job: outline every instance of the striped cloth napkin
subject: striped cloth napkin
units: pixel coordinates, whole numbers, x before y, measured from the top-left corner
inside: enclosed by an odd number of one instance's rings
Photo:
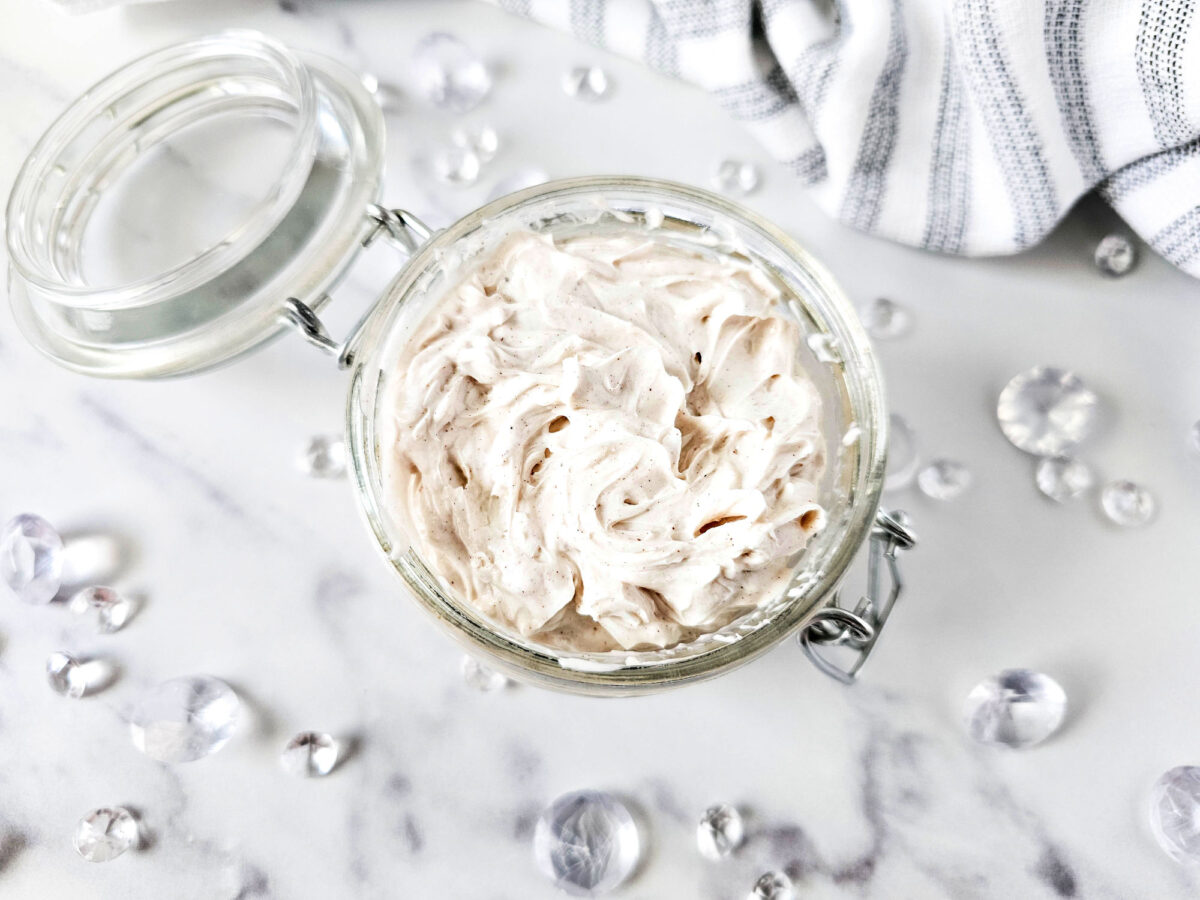
[[[1200,277],[1200,25],[1194,0],[651,0],[491,0],[504,7],[703,86],[805,184],[824,211],[859,229],[929,250],[968,255],[1012,253],[1039,242],[1080,196],[1095,188],[1153,248],[1191,275]]]

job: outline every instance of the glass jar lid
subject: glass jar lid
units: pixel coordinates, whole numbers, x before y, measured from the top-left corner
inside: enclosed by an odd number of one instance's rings
[[[30,153],[14,184],[7,210],[11,300],[18,325],[32,343],[63,366],[89,374],[116,377],[155,377],[188,373],[219,364],[276,336],[286,327],[288,298],[316,310],[378,223],[370,217],[381,188],[385,140],[382,110],[357,75],[330,59],[289,49],[257,32],[227,32],[162,49],[125,66],[88,90],[52,124]]]

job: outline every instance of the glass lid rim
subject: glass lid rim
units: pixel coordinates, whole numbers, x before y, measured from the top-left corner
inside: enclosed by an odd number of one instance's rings
[[[54,294],[60,305],[99,310],[112,306],[148,304],[180,292],[180,280],[204,268],[219,271],[237,263],[256,247],[295,203],[303,187],[306,157],[311,155],[317,139],[316,87],[308,65],[313,56],[293,49],[273,37],[250,29],[230,29],[162,46],[116,67],[79,94],[45,129],[27,155],[10,190],[5,212],[9,260],[15,274],[31,285]],[[211,59],[255,60],[255,52],[265,53],[289,80],[297,106],[295,144],[289,151],[279,184],[265,195],[230,233],[238,236],[232,241],[227,235],[203,251],[160,272],[118,285],[76,284],[49,273],[25,244],[29,226],[21,223],[38,194],[40,177],[50,170],[64,143],[80,133],[87,120],[79,121],[88,112],[103,109],[123,95],[152,83],[169,63],[207,45],[212,47]],[[194,279],[197,286],[208,279],[201,276]]]

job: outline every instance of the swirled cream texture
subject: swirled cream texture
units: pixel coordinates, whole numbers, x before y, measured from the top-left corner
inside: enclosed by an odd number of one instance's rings
[[[788,560],[824,523],[818,496],[825,455],[818,391],[798,362],[799,328],[780,312],[780,290],[756,268],[727,256],[691,251],[631,228],[560,240],[528,232],[516,233],[471,267],[411,338],[385,398],[391,415],[384,476],[419,554],[454,592],[493,620],[553,648],[577,650],[663,648],[721,627],[779,591],[789,572]]]

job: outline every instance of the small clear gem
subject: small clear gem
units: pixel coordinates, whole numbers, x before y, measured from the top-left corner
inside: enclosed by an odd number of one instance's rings
[[[21,514],[9,521],[0,532],[0,575],[20,599],[31,604],[46,604],[56,596],[61,586],[64,559],[63,542],[57,531],[45,520],[34,514]]]
[[[1078,498],[1093,486],[1095,478],[1092,469],[1083,461],[1070,457],[1045,457],[1037,463],[1035,478],[1038,489],[1046,496],[1059,503]]]
[[[86,663],[63,651],[55,651],[47,657],[46,668],[48,681],[52,689],[61,696],[77,699],[85,695],[89,686],[89,671]]]
[[[884,490],[889,491],[899,490],[909,486],[915,478],[919,464],[916,437],[914,432],[906,420],[893,412],[889,417],[889,435]]]
[[[730,856],[743,842],[745,835],[743,818],[736,808],[726,804],[719,804],[706,809],[697,827],[697,846],[701,855],[708,860],[717,861]]]
[[[424,96],[436,107],[460,113],[466,112],[478,106],[490,92],[493,84],[492,77],[482,59],[463,41],[451,34],[439,32],[427,35],[414,48],[413,61],[417,84]]]
[[[301,472],[314,478],[338,478],[344,476],[346,469],[346,454],[345,443],[341,435],[318,435],[309,439],[298,456],[297,465]]]
[[[240,702],[235,692],[224,682],[209,676],[192,676],[168,680],[146,692],[136,706],[130,721],[132,740],[137,749],[156,760],[175,763],[197,760],[218,751],[232,736],[240,717]]]
[[[1153,516],[1157,507],[1155,497],[1145,488],[1131,481],[1116,481],[1106,485],[1101,492],[1101,507],[1106,517],[1116,524],[1126,527],[1135,527],[1145,525]]]
[[[488,202],[492,201],[527,188],[543,184],[549,180],[549,176],[545,171],[535,167],[525,167],[499,180],[488,194]]]
[[[562,75],[562,88],[568,96],[587,101],[597,101],[605,98],[610,90],[610,83],[607,73],[602,68],[593,66],[577,66]]]
[[[715,188],[725,193],[747,195],[756,190],[760,183],[760,173],[758,167],[752,163],[734,159],[726,159],[719,162],[713,173],[712,182]]]
[[[965,465],[959,462],[947,459],[936,459],[920,470],[917,476],[917,484],[922,493],[934,499],[947,501],[955,498],[962,494],[972,483],[972,475]]]
[[[559,888],[567,893],[578,896],[606,893],[621,885],[636,867],[640,852],[640,839],[635,821],[626,806],[610,794],[596,791],[580,791],[562,795],[543,811],[536,824],[533,849],[535,861],[540,871]]]
[[[303,732],[296,735],[285,745],[280,758],[282,767],[290,774],[301,777],[319,777],[327,775],[336,767],[340,752],[340,743],[329,734],[314,732]]]
[[[791,880],[784,872],[772,871],[761,875],[748,895],[747,900],[794,900],[795,896],[794,886]]]
[[[132,602],[112,588],[101,586],[91,586],[74,593],[67,607],[76,615],[89,617],[100,633],[112,633],[121,629],[128,619],[132,609]]]
[[[880,340],[890,340],[898,338],[907,333],[911,326],[911,317],[906,308],[887,298],[877,298],[859,308],[859,313],[863,326],[871,337]]]
[[[1064,718],[1067,700],[1064,691],[1055,680],[1044,674],[1026,669],[1007,669],[983,681],[970,692],[966,700],[965,715],[967,729],[972,738],[981,743],[998,744],[1020,749],[1036,745],[1057,731]]]
[[[477,180],[481,170],[481,161],[474,151],[460,146],[449,146],[436,151],[431,158],[433,172],[439,180],[451,185],[463,187],[471,185]]]
[[[1131,240],[1123,235],[1117,234],[1110,234],[1102,239],[1097,245],[1094,254],[1094,262],[1096,266],[1103,274],[1114,277],[1125,275],[1133,268],[1137,260],[1136,248]]]
[[[509,685],[509,679],[503,674],[483,665],[467,654],[462,660],[461,669],[463,678],[467,685],[481,692],[488,693],[500,690]]]
[[[500,143],[499,136],[495,129],[486,125],[481,126],[455,129],[451,135],[452,143],[456,146],[472,152],[482,164],[492,160],[499,151]]]
[[[1200,766],[1179,766],[1166,771],[1153,786],[1150,797],[1150,825],[1156,839],[1163,850],[1175,860],[1182,863],[1200,864]]]
[[[90,862],[107,862],[120,856],[139,844],[139,829],[135,818],[127,809],[120,807],[94,809],[80,820],[74,833],[74,847],[82,858]]]
[[[1060,456],[1066,454],[1089,435],[1095,423],[1098,398],[1075,373],[1048,366],[1038,366],[1013,378],[1000,393],[997,414],[1002,433],[1019,449],[1038,456]]]

